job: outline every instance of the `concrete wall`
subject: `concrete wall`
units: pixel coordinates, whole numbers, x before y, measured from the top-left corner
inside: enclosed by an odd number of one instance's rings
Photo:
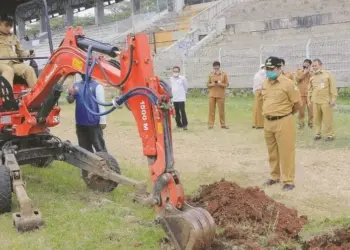
[[[227,29],[231,29],[235,33],[241,33],[262,31],[275,30],[281,29],[300,28],[307,28],[315,26],[342,23],[350,23],[350,15],[343,13],[322,13],[324,14],[319,14],[304,16],[286,18],[282,18],[266,20],[259,20],[249,21],[237,23],[230,23],[226,19],[226,25]]]

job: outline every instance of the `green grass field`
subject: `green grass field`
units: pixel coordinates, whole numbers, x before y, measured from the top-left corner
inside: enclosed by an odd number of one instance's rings
[[[28,166],[23,167],[28,193],[36,206],[41,210],[46,224],[40,231],[18,234],[12,226],[12,217],[11,213],[0,215],[0,249],[24,249],[28,250],[69,249],[159,249],[158,240],[165,236],[160,227],[152,223],[155,216],[154,210],[135,204],[131,201],[133,189],[120,186],[110,194],[102,194],[89,191],[81,179],[79,170],[64,163],[56,162],[48,169],[39,169]],[[174,130],[174,148],[177,165],[187,195],[193,193],[200,185],[217,181],[224,177],[243,186],[259,186],[268,174],[267,156],[262,131],[251,130],[251,109],[252,99],[240,99],[228,98],[226,114],[230,130],[224,131],[217,126],[213,131],[207,131],[207,100],[203,98],[193,98],[188,101],[187,106],[189,121],[189,131]],[[312,220],[302,233],[305,238],[324,232],[341,225],[350,225],[347,208],[350,203],[350,185],[348,181],[349,157],[347,152],[350,140],[350,113],[335,112],[336,141],[330,143],[320,142],[315,143],[312,139],[313,132],[308,129],[298,132],[297,147],[300,161],[303,167],[299,189],[283,195],[279,189],[267,189],[266,193],[273,198],[297,209],[299,213],[308,215]],[[142,154],[141,145],[133,118],[124,107],[112,114],[108,119],[108,127],[105,135],[110,153],[116,157],[121,166],[123,174],[138,180],[148,180],[148,172],[146,162]],[[62,105],[62,125],[52,130],[55,135],[75,142],[74,125],[74,106]],[[14,196],[12,212],[16,212],[20,209]],[[340,100],[339,103],[347,104],[348,100]]]

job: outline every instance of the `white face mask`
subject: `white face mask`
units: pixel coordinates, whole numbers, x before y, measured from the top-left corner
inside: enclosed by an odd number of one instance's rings
[[[176,77],[180,76],[179,75],[179,73],[177,72],[173,72],[173,76]]]

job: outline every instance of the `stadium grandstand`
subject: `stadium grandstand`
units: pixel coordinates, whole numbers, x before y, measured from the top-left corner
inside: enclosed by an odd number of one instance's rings
[[[252,78],[259,65],[267,56],[274,55],[285,58],[287,65],[287,70],[295,70],[300,64],[304,58],[319,58],[323,61],[326,68],[334,73],[339,87],[347,87],[350,82],[350,71],[347,66],[349,64],[350,38],[349,26],[350,18],[347,13],[350,8],[350,2],[343,0],[322,0],[320,5],[318,0],[301,1],[285,0],[282,5],[279,0],[229,0],[207,1],[194,0],[189,2],[181,0],[151,0],[126,2],[94,0],[71,0],[67,1],[49,1],[49,13],[53,20],[58,18],[65,19],[61,30],[53,30],[54,47],[57,47],[63,36],[65,26],[74,24],[74,16],[79,12],[84,11],[89,8],[95,8],[94,14],[95,23],[88,25],[83,25],[86,35],[91,38],[123,47],[126,35],[131,32],[148,32],[150,43],[155,53],[155,61],[156,73],[163,78],[167,77],[173,65],[179,65],[189,81],[191,88],[204,88],[206,79],[214,60],[221,60],[223,69],[230,75],[230,88],[251,88]],[[23,7],[18,18],[29,24],[39,21],[41,27],[39,37],[26,44],[34,48],[40,56],[48,55],[49,51],[45,37],[44,21],[40,20],[40,11],[38,7]],[[111,8],[118,10],[118,6],[125,6],[130,9],[130,14],[118,20],[108,21],[106,17]],[[25,35],[19,21],[19,34]],[[31,5],[35,6],[36,0]]]

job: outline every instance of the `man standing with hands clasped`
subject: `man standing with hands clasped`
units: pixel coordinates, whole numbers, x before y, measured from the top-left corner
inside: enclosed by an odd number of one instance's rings
[[[216,61],[213,64],[213,72],[209,76],[207,86],[209,89],[209,110],[208,129],[212,129],[214,125],[215,119],[216,103],[218,106],[221,128],[228,129],[225,122],[225,90],[229,85],[227,73],[220,71],[220,62]]]
[[[265,63],[266,74],[267,78],[264,82],[262,91],[263,99],[263,114],[265,118],[264,127],[264,135],[269,155],[270,173],[270,178],[263,184],[270,186],[280,182],[280,179],[283,183],[283,190],[286,191],[294,189],[295,169],[295,154],[296,132],[295,120],[293,115],[300,109],[300,95],[297,87],[294,82],[283,75],[281,59],[276,57],[269,57]]]
[[[186,96],[188,89],[188,84],[186,79],[184,76],[180,75],[180,67],[178,66],[174,66],[173,69],[173,75],[170,79],[171,86],[173,98],[172,99],[174,104],[175,112],[175,117],[176,123],[178,128],[183,128],[181,129],[187,130],[188,120],[187,122],[187,117],[185,109]]]
[[[263,83],[266,77],[265,64],[261,64],[260,67],[259,71],[255,74],[254,79],[253,89],[254,97],[252,120],[253,124],[252,128],[261,129],[264,127],[264,118],[262,114],[262,107],[263,101],[261,92],[262,90]]]
[[[320,59],[315,59],[312,64],[313,76],[311,76],[310,81],[308,92],[308,105],[313,105],[314,121],[316,132],[314,139],[317,140],[321,139],[322,123],[323,123],[325,133],[327,137],[325,141],[330,141],[334,140],[333,121],[333,108],[336,104],[337,92],[334,76],[329,72],[325,71],[322,67],[322,63]]]

